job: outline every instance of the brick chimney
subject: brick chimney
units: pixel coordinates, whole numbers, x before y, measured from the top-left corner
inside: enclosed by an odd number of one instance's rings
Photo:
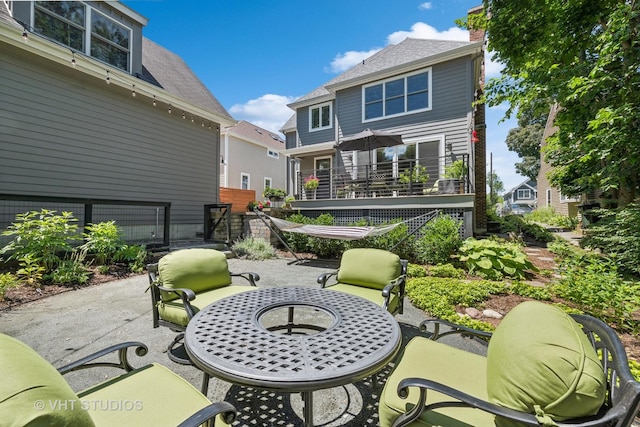
[[[485,233],[487,229],[487,215],[486,190],[487,182],[486,178],[487,174],[486,165],[486,137],[485,104],[476,104],[472,126],[472,130],[475,130],[478,141],[473,144],[474,148],[475,195],[474,234],[480,234]],[[483,42],[480,61],[478,81],[476,83],[476,93],[475,100],[480,98],[484,95],[485,79],[485,33],[484,29],[469,29],[470,42],[475,42],[479,41]],[[485,14],[483,6],[481,5],[468,10],[468,17],[479,14]]]

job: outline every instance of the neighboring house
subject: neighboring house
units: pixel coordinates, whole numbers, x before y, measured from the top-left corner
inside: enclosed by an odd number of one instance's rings
[[[7,227],[7,218],[17,212],[45,207],[58,210],[72,210],[81,223],[90,217],[94,222],[115,218],[125,229],[128,238],[142,241],[193,238],[203,231],[203,205],[219,202],[220,129],[236,123],[180,57],[142,36],[148,20],[120,2],[86,2],[0,1],[0,94],[2,98],[0,117],[0,199],[5,217],[0,218],[0,229]],[[170,203],[170,211],[161,209]]]
[[[482,94],[484,83],[484,32],[473,31],[470,42],[415,39],[410,38],[387,47],[289,105],[296,112],[281,129],[285,136],[289,165],[287,169],[290,192],[298,195],[293,207],[309,215],[329,212],[340,222],[348,223],[365,218],[372,222],[391,220],[400,216],[406,219],[432,209],[440,209],[464,221],[465,235],[486,231],[486,163],[484,105],[475,103]],[[404,146],[367,151],[340,151],[335,147],[345,138],[368,128],[402,135]],[[465,173],[452,188],[449,166],[456,161],[463,164]],[[408,187],[403,178],[419,167],[425,171],[424,179]],[[318,176],[321,184],[312,194],[303,190],[304,179],[311,175]],[[468,13],[482,13],[482,7],[472,9]]]
[[[519,204],[525,204],[533,206],[537,203],[537,184],[535,180],[527,179],[504,194],[504,203],[508,205],[516,203]]]
[[[537,181],[537,186],[538,190],[537,197],[537,207],[545,207],[553,209],[556,213],[571,217],[576,217],[579,211],[580,199],[564,196],[559,189],[552,186],[547,177],[552,168],[544,159],[544,148],[547,140],[557,129],[554,123],[555,117],[558,110],[558,105],[554,104],[551,108],[544,130],[541,143],[541,165]]]
[[[221,164],[220,187],[248,190],[255,190],[256,200],[262,200],[263,191],[267,187],[282,189],[286,189],[286,158],[281,152],[285,150],[284,142],[280,136],[275,133],[257,126],[249,122],[242,120],[235,125],[222,129],[220,142]]]

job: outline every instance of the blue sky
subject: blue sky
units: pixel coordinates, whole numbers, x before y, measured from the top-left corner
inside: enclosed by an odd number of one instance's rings
[[[466,16],[468,10],[480,4],[479,0],[435,0],[428,2],[417,0],[324,0],[318,3],[295,0],[261,0],[245,1],[223,0],[128,0],[122,2],[149,20],[143,32],[146,37],[179,55],[190,67],[235,119],[243,119],[276,132],[294,112],[285,105],[309,92],[389,44],[395,44],[407,37],[459,40],[468,40],[468,34],[455,26],[455,19]],[[489,167],[489,153],[493,153],[493,168],[508,190],[526,179],[515,173],[514,164],[519,157],[508,150],[504,142],[509,129],[517,126],[514,119],[498,123],[504,114],[505,108],[487,109],[487,171]],[[499,66],[487,59],[487,77],[499,75]]]

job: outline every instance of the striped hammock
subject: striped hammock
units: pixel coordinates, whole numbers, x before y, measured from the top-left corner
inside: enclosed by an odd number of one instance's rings
[[[287,232],[299,233],[322,238],[349,240],[355,240],[378,236],[385,234],[389,232],[402,223],[402,222],[387,225],[377,226],[345,226],[302,224],[289,221],[269,216],[269,218],[276,227],[282,231]]]

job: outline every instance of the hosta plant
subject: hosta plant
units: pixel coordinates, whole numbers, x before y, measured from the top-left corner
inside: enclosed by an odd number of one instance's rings
[[[538,270],[529,260],[518,244],[494,239],[489,239],[477,240],[469,237],[459,249],[460,254],[459,258],[466,266],[470,273],[487,279],[498,280],[504,278],[525,279],[529,272]]]

